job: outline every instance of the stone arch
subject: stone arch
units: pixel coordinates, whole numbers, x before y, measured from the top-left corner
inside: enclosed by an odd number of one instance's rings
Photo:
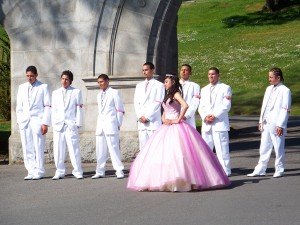
[[[96,82],[95,76],[100,73],[108,73],[111,77],[111,86],[118,88],[122,95],[126,110],[126,119],[121,130],[121,143],[124,160],[133,156],[137,150],[137,135],[135,125],[136,121],[133,104],[133,94],[136,83],[144,79],[140,72],[142,64],[146,61],[152,61],[156,66],[156,73],[162,76],[167,72],[177,73],[177,12],[183,0],[91,0],[87,1],[79,0],[47,0],[43,1],[37,0],[0,0],[0,21],[4,26],[11,40],[12,108],[12,134],[10,138],[10,162],[22,160],[21,147],[15,113],[16,94],[18,85],[24,82],[24,72],[27,66],[32,64],[37,66],[41,81],[49,84],[51,91],[61,86],[58,80],[62,70],[69,69],[74,73],[74,85],[82,90],[84,99],[86,115],[97,115],[97,106],[96,97],[98,88]],[[82,133],[84,140],[81,144],[83,161],[90,161],[90,155],[94,155],[93,143],[94,139],[93,131],[95,122],[93,116],[86,116]],[[46,160],[51,162],[52,156],[51,132],[48,137]]]
[[[147,52],[147,61],[153,61],[156,66],[156,70],[158,74],[164,74],[168,73],[177,74],[178,64],[178,56],[177,33],[177,13],[181,5],[182,0],[170,0],[168,1],[161,1],[156,12],[150,35]]]
[[[156,70],[157,74],[164,74],[167,72],[177,73],[177,59],[178,55],[177,40],[177,13],[182,2],[181,0],[150,1],[148,2],[144,0],[128,1],[123,0],[114,5],[114,10],[110,9],[111,5],[107,5],[108,1],[104,1],[98,22],[95,41],[93,75],[98,72],[97,65],[97,59],[101,58],[101,43],[106,43],[107,48],[107,57],[105,66],[107,73],[113,76],[123,76],[118,69],[121,64],[123,69],[124,65],[131,65],[125,70],[132,76],[138,75],[139,71],[127,60],[120,62],[120,52],[128,51],[127,53],[132,59],[136,55],[139,62],[138,67],[145,61],[152,61],[156,66]],[[110,17],[113,13],[114,17],[111,23],[104,25],[103,22],[109,13]],[[148,17],[149,19],[135,24],[134,21],[138,21],[140,16]],[[109,29],[110,37],[103,36]],[[135,36],[131,35],[132,31]],[[147,12],[151,9],[151,13]],[[129,24],[130,20],[133,24]],[[134,68],[132,72],[130,68]]]

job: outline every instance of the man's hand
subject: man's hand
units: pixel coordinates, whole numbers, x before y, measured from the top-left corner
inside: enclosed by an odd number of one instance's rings
[[[276,127],[276,135],[278,136],[282,136],[283,134],[283,128],[279,127]]]
[[[258,130],[262,132],[263,130],[263,128],[262,123],[259,123],[258,128]]]
[[[205,121],[206,123],[210,123],[214,122],[215,118],[215,116],[211,114],[210,114],[205,117]]]
[[[139,118],[139,121],[142,123],[146,123],[150,121],[144,116],[143,116]]]
[[[41,129],[42,135],[45,135],[46,134],[48,130],[48,126],[43,124],[42,123]]]

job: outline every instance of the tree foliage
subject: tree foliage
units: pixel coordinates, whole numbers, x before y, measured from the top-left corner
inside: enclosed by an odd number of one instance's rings
[[[9,38],[6,32],[2,26],[0,26],[0,118],[4,119],[8,121],[11,117],[11,98],[10,91],[11,93],[10,86],[10,43]]]

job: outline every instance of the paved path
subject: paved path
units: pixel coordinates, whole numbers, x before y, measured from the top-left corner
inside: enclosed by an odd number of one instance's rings
[[[249,178],[244,175],[251,172],[258,159],[259,134],[256,130],[257,118],[232,118],[232,125],[234,134],[231,140],[231,154],[233,173],[231,186],[226,189],[211,191],[184,193],[133,192],[125,189],[127,179],[119,180],[114,177],[111,166],[108,167],[108,177],[97,180],[90,179],[95,168],[95,164],[84,164],[85,179],[77,180],[70,176],[58,181],[51,180],[55,170],[52,164],[46,166],[46,178],[38,181],[24,181],[25,170],[23,165],[0,165],[0,225],[81,225],[85,224],[98,225],[117,225],[121,224],[138,225],[243,225],[300,225],[300,219],[300,122],[299,118],[291,119],[286,144],[286,172],[283,178],[272,178],[274,163],[274,155],[270,161],[267,177]],[[68,172],[71,173],[71,165],[68,165]],[[128,172],[129,164],[125,166]]]

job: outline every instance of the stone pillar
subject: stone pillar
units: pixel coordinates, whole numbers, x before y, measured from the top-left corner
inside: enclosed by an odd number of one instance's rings
[[[30,0],[26,1],[16,0],[3,0],[0,9],[0,20],[4,25],[11,41],[12,127],[12,134],[9,142],[10,154],[10,163],[22,161],[22,152],[15,111],[17,89],[19,84],[25,82],[25,70],[28,65],[36,65],[39,74],[38,79],[48,84],[52,91],[60,86],[60,75],[63,70],[70,69],[74,74],[73,86],[81,89],[83,93],[85,116],[84,125],[81,130],[81,143],[82,160],[86,162],[95,161],[95,139],[94,134],[96,126],[97,112],[96,98],[98,91],[96,78],[101,72],[110,75],[110,84],[119,90],[125,105],[126,112],[123,126],[121,130],[121,147],[123,160],[129,160],[138,152],[137,125],[133,104],[133,95],[136,84],[144,79],[141,74],[142,64],[147,61],[153,61],[157,68],[156,73],[163,75],[167,72],[177,72],[177,37],[176,33],[177,19],[177,12],[181,4],[181,0],[87,0]],[[47,135],[46,158],[47,163],[53,161],[52,146],[52,134],[51,129]]]

